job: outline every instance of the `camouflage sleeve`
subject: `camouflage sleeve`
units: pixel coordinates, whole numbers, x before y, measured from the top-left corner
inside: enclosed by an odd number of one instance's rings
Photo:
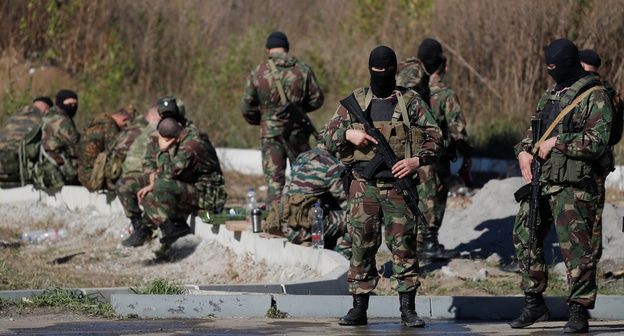
[[[143,164],[143,169],[144,173],[149,174],[157,170],[156,158],[160,149],[158,147],[151,135],[149,140],[144,157]]]
[[[104,138],[105,152],[109,152],[114,148],[116,144],[117,136],[119,135],[119,131],[117,127],[114,123],[110,123],[112,124],[108,124],[104,132]]]
[[[445,118],[447,122],[449,132],[449,136],[453,142],[455,142],[457,148],[460,153],[465,156],[471,154],[471,148],[466,128],[466,122],[460,106],[458,98],[452,90],[449,91],[444,103]]]
[[[421,129],[423,137],[422,144],[417,152],[412,155],[421,159],[426,158],[421,164],[436,161],[438,151],[441,147],[442,141],[442,134],[441,130],[437,124],[436,120],[427,104],[420,98],[416,97],[408,107],[408,112],[411,118],[411,125]]]
[[[157,161],[159,172],[159,176],[162,177],[174,179],[180,176],[184,172],[191,167],[194,161],[195,151],[189,144],[191,140],[180,144],[177,149],[171,149],[167,151],[162,151],[158,154]]]
[[[71,119],[66,117],[61,122],[56,134],[56,138],[58,142],[59,148],[64,148],[65,153],[71,158],[77,157],[78,149],[78,145],[80,138],[80,134],[76,129],[75,125]]]
[[[343,185],[342,180],[342,173],[345,168],[342,164],[335,164],[330,167],[326,173],[325,177],[326,181],[329,181],[329,190],[330,194],[342,204],[346,202],[346,196]]]
[[[609,139],[612,116],[612,108],[608,97],[605,91],[593,93],[581,103],[578,108],[583,114],[583,128],[580,132],[574,133],[564,133],[557,136],[556,144],[554,148],[569,157],[588,160],[597,158],[603,153],[606,148]]]
[[[256,115],[260,113],[259,107],[260,103],[256,86],[254,80],[256,76],[256,69],[250,73],[247,79],[245,87],[245,91],[244,96],[242,100],[241,107],[241,111],[246,120],[249,116]]]
[[[304,94],[304,98],[302,104],[305,112],[310,112],[316,110],[321,107],[324,101],[324,96],[319,84],[312,69],[309,67],[307,74],[306,82],[305,85],[307,89]]]
[[[324,130],[321,132],[323,136],[322,140],[327,150],[331,153],[336,153],[351,145],[346,139],[346,131],[351,128],[352,121],[348,112],[341,104],[332,117],[325,126]]]

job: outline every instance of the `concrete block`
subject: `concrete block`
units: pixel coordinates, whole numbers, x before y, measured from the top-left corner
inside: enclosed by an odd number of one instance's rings
[[[38,290],[10,290],[0,291],[0,299],[10,301],[21,301],[23,297],[24,298],[29,298],[36,295],[42,294],[44,292],[43,288]]]
[[[352,306],[352,296],[348,295],[335,296],[333,295],[274,295],[277,307],[281,311],[288,313],[291,317],[301,317],[314,318],[329,317],[338,318],[344,315]],[[399,303],[398,296],[370,296],[369,307],[367,314],[369,318],[400,318]],[[429,297],[416,297],[416,309],[419,316],[428,318],[430,315],[430,302]]]
[[[111,296],[114,294],[131,294],[132,292],[129,288],[123,287],[115,287],[111,288],[89,288],[79,289],[83,292],[88,295],[91,294],[100,294],[106,300],[110,302],[111,300]]]
[[[200,285],[195,287],[200,290],[220,291],[227,292],[254,293],[279,294],[283,294],[284,292],[283,286],[280,284],[231,284],[233,285],[225,284],[218,284],[216,285]]]
[[[27,186],[15,188],[5,189],[0,189],[0,204],[15,203],[19,202],[36,201],[40,201],[40,193],[33,188],[32,185],[27,185]]]
[[[127,294],[112,294],[111,303],[116,313],[122,316],[135,315],[141,318],[205,318],[209,316],[222,317],[264,317],[271,306],[271,295],[256,295],[149,295]]]
[[[589,311],[592,318],[596,318],[612,320],[620,320],[624,319],[624,296],[616,295],[598,295],[594,309]]]

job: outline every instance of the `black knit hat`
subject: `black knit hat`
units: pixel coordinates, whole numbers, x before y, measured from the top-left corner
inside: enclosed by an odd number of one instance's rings
[[[425,38],[421,43],[418,48],[418,52],[417,56],[419,60],[423,63],[428,74],[432,74],[439,69],[445,60],[443,54],[443,50],[441,44],[437,40],[430,38]]]
[[[267,49],[278,48],[283,48],[287,50],[288,52],[289,48],[289,42],[287,37],[284,33],[279,31],[275,31],[270,34],[267,39],[266,43],[266,47]]]
[[[50,97],[46,96],[39,96],[34,99],[33,102],[34,103],[38,101],[40,101],[46,104],[50,107],[53,107],[54,105],[54,103]]]
[[[579,51],[579,53],[580,61],[589,65],[597,67],[597,68],[601,66],[601,59],[597,52],[595,50],[591,49],[586,49]]]
[[[57,93],[55,101],[57,106],[63,106],[63,102],[67,99],[74,98],[74,99],[78,99],[78,98],[77,94],[73,91],[65,89],[62,89]]]

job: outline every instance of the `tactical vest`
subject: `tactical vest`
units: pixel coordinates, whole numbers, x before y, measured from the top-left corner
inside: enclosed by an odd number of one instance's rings
[[[412,156],[413,153],[417,151],[422,142],[422,133],[418,128],[411,125],[410,122],[407,107],[417,96],[413,90],[406,90],[398,95],[396,104],[390,120],[384,121],[373,121],[373,125],[381,131],[399,160]],[[373,159],[375,155],[374,147],[370,144],[364,148],[353,146],[349,146],[340,153],[341,161],[346,165],[351,165],[360,162],[367,162]],[[354,95],[363,111],[366,111],[373,98],[372,91],[366,88],[361,88],[354,91]],[[354,121],[351,125],[353,129],[364,130],[364,125]]]
[[[595,172],[591,161],[575,159],[567,156],[557,150],[552,150],[550,156],[542,166],[542,180],[558,184],[565,183],[578,183],[585,180],[594,178]],[[564,92],[552,90],[547,92],[538,105],[537,114],[543,123],[542,129],[545,130],[559,113],[564,108],[570,104],[577,96],[593,86],[600,85],[600,80],[591,74],[580,79]],[[581,132],[584,125],[574,125],[574,114],[580,113],[579,108],[583,105],[582,101],[577,107],[562,120],[554,130],[551,136],[556,136],[557,134]]]

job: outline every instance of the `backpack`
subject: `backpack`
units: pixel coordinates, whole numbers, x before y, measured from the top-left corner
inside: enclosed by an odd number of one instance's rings
[[[42,124],[40,123],[25,134],[16,148],[12,148],[6,147],[0,151],[0,184],[8,186],[23,186],[31,182],[33,178],[32,171],[39,158],[42,136]]]
[[[608,145],[613,146],[617,144],[621,139],[623,134],[624,122],[624,100],[620,94],[612,86],[607,86],[607,93],[611,101],[613,109],[612,122],[611,130]]]

